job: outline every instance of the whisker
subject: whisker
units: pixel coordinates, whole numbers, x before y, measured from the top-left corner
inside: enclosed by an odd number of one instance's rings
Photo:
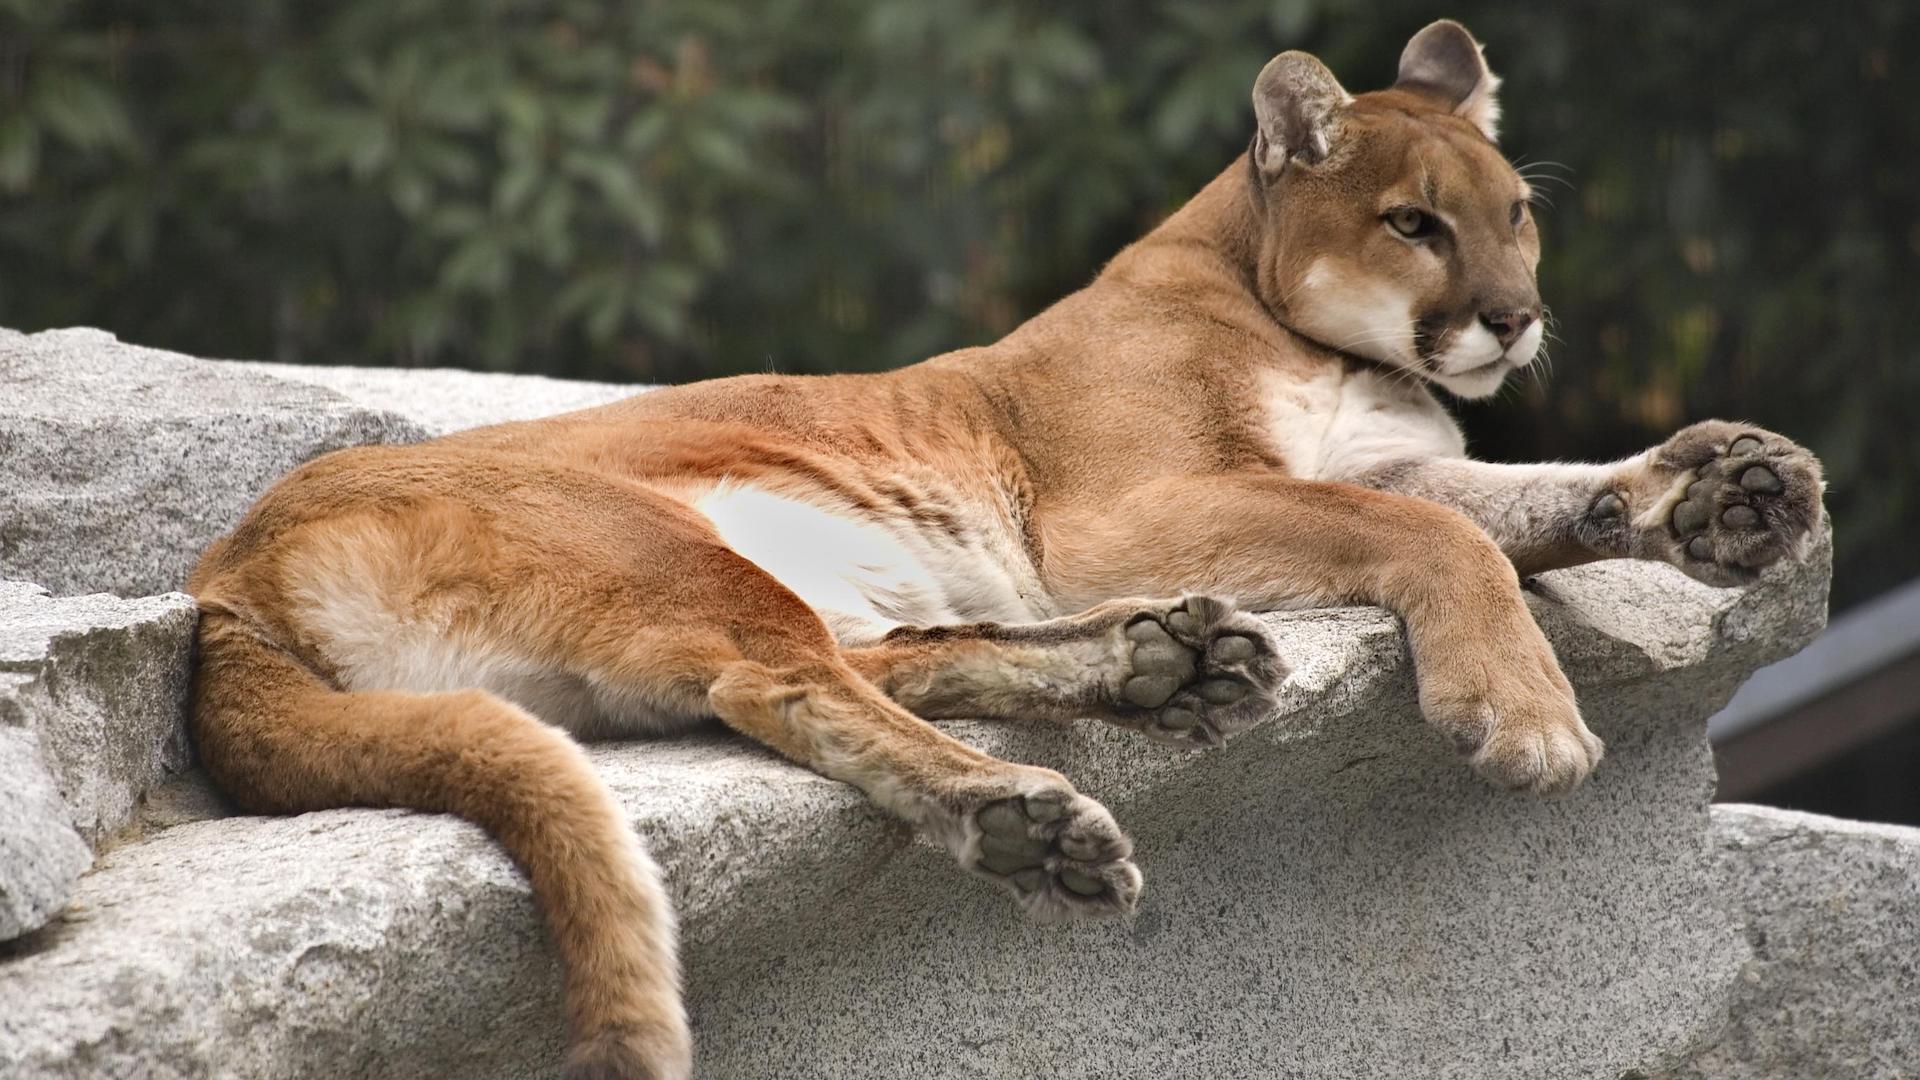
[[[1370,331],[1345,340],[1334,348],[1344,351],[1358,345],[1375,344],[1392,341],[1411,336],[1412,328]]]
[[[1537,190],[1545,185],[1554,184],[1567,191],[1575,190],[1575,185],[1570,181],[1561,177],[1546,175],[1523,175],[1522,179],[1528,183],[1533,190]]]
[[[1558,170],[1570,173],[1577,171],[1571,166],[1563,162],[1544,159],[1531,159],[1523,157],[1512,164],[1516,171],[1532,170],[1536,172],[1544,170]]]
[[[1404,335],[1396,333],[1384,333],[1371,336],[1362,336],[1344,341],[1335,346],[1336,349],[1344,351],[1359,346],[1399,341]]]
[[[1529,365],[1529,370],[1534,378],[1543,388],[1553,373],[1553,359],[1551,349],[1543,345],[1538,354],[1534,364]]]
[[[1537,162],[1515,167],[1516,173],[1530,184],[1541,183],[1556,183],[1569,190],[1574,186],[1569,176],[1575,171],[1568,167],[1556,162]],[[1552,171],[1556,168],[1561,169],[1564,173]]]
[[[1346,339],[1346,344],[1371,344],[1413,334],[1413,327],[1406,327],[1402,329],[1395,327],[1389,331],[1364,331]],[[1338,346],[1339,349],[1347,346]]]

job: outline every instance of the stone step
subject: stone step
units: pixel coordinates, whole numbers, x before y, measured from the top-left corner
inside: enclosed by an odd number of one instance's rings
[[[54,598],[36,584],[0,581],[0,942],[37,928],[60,909],[75,879],[91,862],[90,850],[129,824],[146,793],[187,768],[190,757],[182,722],[195,611],[192,599],[179,593],[130,601],[106,595]]]
[[[1729,1026],[1716,1042],[1674,1073],[1671,1080],[1775,1080],[1786,1077],[1909,1080],[1920,1075],[1920,829],[1850,821],[1763,806],[1717,804],[1712,811],[1712,836],[1720,864],[1720,891],[1752,955],[1734,986]]]

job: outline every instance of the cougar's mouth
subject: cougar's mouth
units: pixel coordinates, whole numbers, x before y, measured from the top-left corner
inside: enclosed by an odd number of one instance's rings
[[[1501,355],[1485,363],[1468,368],[1446,374],[1450,377],[1469,376],[1487,372],[1495,368],[1512,362],[1508,357]]]

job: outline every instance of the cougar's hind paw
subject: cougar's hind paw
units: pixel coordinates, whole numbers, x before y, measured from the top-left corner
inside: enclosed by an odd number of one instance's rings
[[[1027,910],[1043,917],[1102,917],[1132,911],[1142,887],[1142,876],[1130,858],[1133,844],[1102,805],[1063,784],[1056,789],[987,800],[971,813],[963,864],[1011,890]]]
[[[1119,687],[1120,724],[1137,729],[1158,741],[1185,747],[1222,745],[1226,738],[1271,715],[1278,690],[1288,671],[1263,623],[1226,600],[1192,595],[1167,606],[1143,609],[1124,624],[1126,668]]]

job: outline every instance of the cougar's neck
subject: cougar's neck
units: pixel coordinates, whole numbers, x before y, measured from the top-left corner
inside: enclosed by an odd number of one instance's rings
[[[1257,283],[1263,209],[1249,183],[1247,160],[1243,156],[1225,170],[1159,226],[1117,256],[1100,276],[1155,290],[1172,290],[1199,302],[1240,307],[1251,304],[1265,314]]]

